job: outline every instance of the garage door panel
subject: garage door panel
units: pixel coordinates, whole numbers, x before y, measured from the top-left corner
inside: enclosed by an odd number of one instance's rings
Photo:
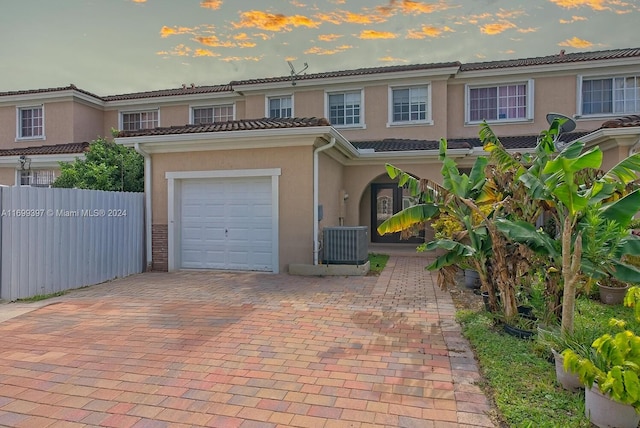
[[[182,184],[181,203],[181,241],[182,267],[188,268],[254,270],[273,271],[273,241],[272,192],[271,177],[248,177],[246,178],[225,178],[184,180]]]

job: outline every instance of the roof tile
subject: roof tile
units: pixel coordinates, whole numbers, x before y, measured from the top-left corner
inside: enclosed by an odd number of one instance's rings
[[[373,149],[377,152],[408,151],[419,150],[439,150],[439,140],[416,140],[398,139],[388,138],[390,139],[377,140],[357,141],[351,143],[358,149]],[[536,147],[538,135],[525,135],[523,136],[508,136],[499,138],[505,149],[513,150],[518,149],[530,149]],[[450,149],[460,149],[484,146],[479,138],[471,138],[465,139],[453,138],[447,140],[447,147]],[[561,141],[567,142],[575,140],[589,133],[590,132],[575,132],[571,133],[566,133],[561,135]]]
[[[86,142],[81,142],[79,143],[74,143],[38,146],[4,149],[0,150],[0,156],[19,156],[23,155],[27,156],[36,155],[78,154],[81,154],[88,150],[90,143]]]
[[[99,100],[103,100],[101,97],[90,92],[77,88],[73,83],[68,86],[62,87],[57,87],[41,89],[23,90],[0,92],[0,97],[4,96],[27,95],[44,93],[61,92],[72,90],[88,95]]]
[[[221,84],[223,85],[199,86],[192,86],[184,85],[180,88],[178,88],[150,91],[115,95],[111,95],[103,97],[103,101],[116,101],[149,98],[186,95],[215,93],[226,92],[234,92],[231,86],[227,84]]]
[[[209,132],[218,132],[247,130],[268,129],[309,127],[322,126],[330,126],[330,123],[324,118],[313,118],[274,118],[248,119],[214,123],[208,124],[188,125],[130,131],[120,131],[117,136],[122,137],[151,136],[158,135],[191,134]]]
[[[631,115],[609,120],[603,123],[602,128],[614,128],[629,127],[633,127],[640,126],[640,115]]]
[[[270,83],[307,80],[366,75],[423,70],[428,70],[453,67],[459,67],[461,62],[455,62],[424,64],[401,65],[367,68],[361,68],[350,70],[335,71],[307,74],[303,74],[292,77],[292,75],[267,78],[259,78],[236,81],[232,81],[229,85],[236,86]]]
[[[506,60],[483,62],[462,64],[460,68],[460,72],[469,71],[517,67],[580,62],[606,60],[635,57],[640,57],[640,48],[627,48],[623,49],[606,50],[587,52],[567,53],[563,50],[558,54],[540,57]]]

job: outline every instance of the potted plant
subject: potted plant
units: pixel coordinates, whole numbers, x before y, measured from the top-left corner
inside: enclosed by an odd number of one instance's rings
[[[538,328],[537,340],[542,346],[550,351],[553,358],[557,381],[563,389],[574,392],[584,387],[577,374],[565,369],[564,364],[564,357],[561,352],[566,349],[572,349],[577,355],[586,356],[591,352],[588,344],[594,340],[588,340],[589,333],[576,328],[573,334],[561,334],[559,326],[554,328]]]
[[[579,225],[582,231],[583,254],[582,267],[583,272],[588,276],[587,287],[594,281],[598,286],[601,302],[608,305],[622,304],[630,282],[640,278],[640,270],[632,263],[634,254],[637,254],[639,246],[638,237],[631,233],[630,225],[624,226],[617,221],[606,219],[598,215],[598,205],[589,206]]]
[[[587,355],[581,355],[572,349],[565,349],[563,353],[565,369],[577,373],[580,380],[585,386],[585,413],[592,423],[599,427],[622,427],[637,428],[640,418],[640,337],[630,330],[626,329],[623,321],[612,319],[609,324],[623,328],[617,335],[605,334],[599,337],[592,343],[590,351]],[[640,321],[640,287],[631,287],[625,296],[624,305],[635,308],[635,317]]]

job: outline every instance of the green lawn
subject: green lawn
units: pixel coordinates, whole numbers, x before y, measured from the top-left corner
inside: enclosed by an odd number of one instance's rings
[[[369,253],[368,258],[369,256],[370,268],[370,274],[375,275],[379,275],[385,267],[390,255],[383,254]]]
[[[476,312],[465,310],[458,312],[458,319],[463,327],[463,333],[469,340],[479,361],[485,384],[481,385],[494,400],[507,425],[513,427],[591,427],[590,423],[584,415],[584,391],[573,393],[564,390],[555,382],[555,371],[550,352],[535,340],[518,339],[504,333],[499,326],[495,326],[492,318],[484,311]],[[623,319],[628,322],[628,328],[635,331],[640,331],[640,324],[634,319],[632,309],[621,306],[606,306],[597,301],[582,297],[578,299],[576,314],[576,332],[580,331],[582,337],[596,337],[605,332],[616,332],[615,328],[607,326],[611,317]]]

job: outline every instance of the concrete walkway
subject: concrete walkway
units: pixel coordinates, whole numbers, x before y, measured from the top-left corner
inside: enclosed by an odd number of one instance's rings
[[[241,427],[491,427],[490,406],[475,382],[479,379],[478,368],[454,318],[455,311],[450,295],[436,287],[422,257],[392,257],[381,277],[312,278],[264,274],[208,272],[147,273],[75,291],[52,300],[48,305],[0,322],[0,427],[72,427],[79,426],[144,427],[179,427],[186,426]],[[1,304],[0,321],[5,308],[16,304]]]

